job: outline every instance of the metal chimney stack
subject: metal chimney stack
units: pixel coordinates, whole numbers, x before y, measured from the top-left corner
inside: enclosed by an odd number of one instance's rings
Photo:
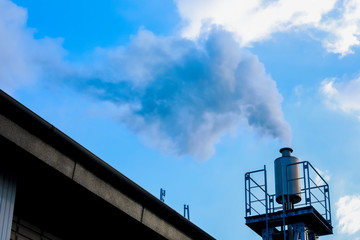
[[[310,162],[306,161],[301,161],[297,158],[290,155],[293,151],[290,147],[280,149],[281,156],[274,160],[275,184],[275,193],[269,193],[267,183],[267,172],[266,167],[245,173],[245,213],[246,225],[250,228],[265,240],[318,240],[319,236],[329,235],[333,233],[331,217],[330,191],[329,186],[325,180]]]
[[[285,209],[292,209],[293,205],[301,201],[301,191],[300,170],[299,159],[290,155],[293,151],[290,147],[280,149],[280,153],[283,155],[274,161],[275,169],[275,184],[276,198],[276,202],[280,204],[286,204]]]

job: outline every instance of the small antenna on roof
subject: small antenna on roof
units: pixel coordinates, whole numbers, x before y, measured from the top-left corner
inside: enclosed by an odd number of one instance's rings
[[[160,199],[163,203],[165,200],[166,191],[165,190],[161,188],[160,191]]]
[[[184,217],[188,219],[189,220],[190,220],[189,207],[189,205],[184,204]]]

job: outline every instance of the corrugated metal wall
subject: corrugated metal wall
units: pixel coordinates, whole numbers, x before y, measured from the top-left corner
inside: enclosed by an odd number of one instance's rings
[[[16,178],[3,172],[0,169],[0,240],[9,240],[10,238],[11,229],[13,217],[15,199],[16,189]]]

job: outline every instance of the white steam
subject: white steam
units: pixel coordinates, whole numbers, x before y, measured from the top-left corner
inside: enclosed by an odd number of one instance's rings
[[[281,106],[282,98],[277,89],[275,83],[265,71],[264,67],[256,56],[240,48],[230,33],[214,28],[208,35],[197,42],[175,37],[158,37],[146,30],[141,30],[128,46],[111,49],[98,49],[96,55],[97,62],[90,69],[94,69],[87,75],[93,77],[80,88],[87,88],[102,99],[115,103],[121,110],[118,119],[135,132],[141,134],[151,145],[176,155],[191,155],[198,159],[207,159],[214,154],[214,145],[219,142],[221,137],[233,131],[240,125],[245,123],[262,135],[278,139],[285,145],[289,145],[291,137],[289,125],[284,121]]]
[[[253,128],[259,135],[279,139],[285,145],[289,145],[291,138],[290,127],[284,120],[281,108],[282,97],[279,93],[275,84],[255,55],[239,47],[232,34],[223,30],[213,29],[201,36],[196,42],[179,37],[159,37],[147,30],[140,30],[128,45],[110,49],[97,48],[91,58],[85,58],[75,64],[64,61],[65,51],[61,44],[61,40],[48,38],[34,39],[34,31],[26,26],[27,14],[26,10],[7,0],[0,0],[0,87],[8,92],[25,87],[30,84],[36,86],[46,83],[58,86],[62,83],[87,92],[110,104],[114,110],[118,120],[153,146],[165,152],[179,156],[189,155],[199,159],[208,159],[215,152],[214,147],[224,135],[234,132],[239,127]]]

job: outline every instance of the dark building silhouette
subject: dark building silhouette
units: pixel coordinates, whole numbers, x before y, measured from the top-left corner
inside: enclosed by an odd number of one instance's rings
[[[186,219],[181,215],[77,143],[53,126],[12,98],[1,90],[0,95],[0,143],[2,156],[0,162],[0,240],[9,239],[15,240],[30,239],[56,240],[61,239],[142,239],[151,240],[172,239],[176,240],[199,239],[215,239]]]

